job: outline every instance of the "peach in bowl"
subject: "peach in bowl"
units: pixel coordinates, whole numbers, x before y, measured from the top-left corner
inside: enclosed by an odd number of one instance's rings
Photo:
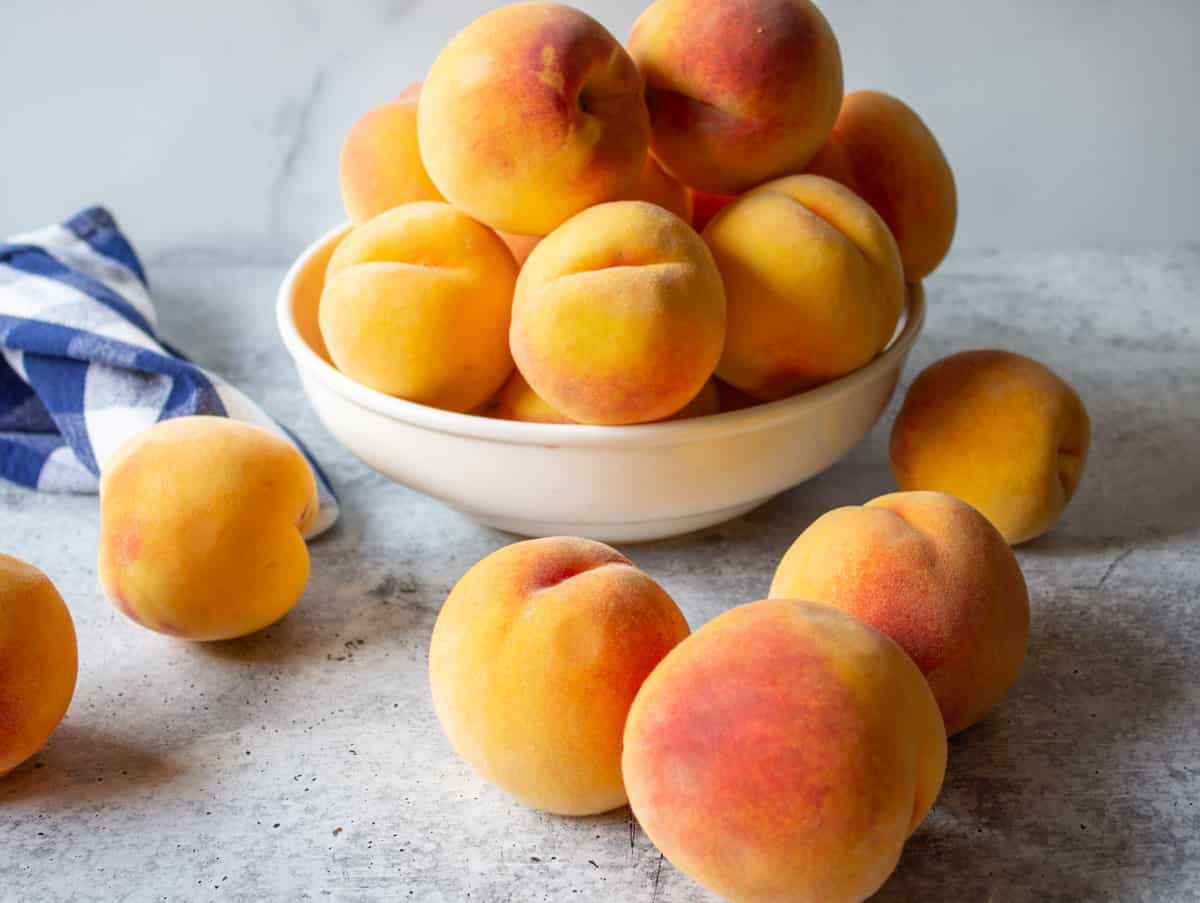
[[[859,442],[883,412],[924,321],[925,302],[921,286],[910,286],[901,320],[887,346],[869,362],[844,376],[787,398],[705,416],[623,426],[522,422],[456,412],[399,399],[354,381],[334,367],[320,332],[318,310],[328,260],[349,227],[344,225],[319,238],[298,257],[285,276],[277,298],[277,325],[309,400],[323,423],[351,453],[387,478],[438,499],[483,524],[525,536],[577,535],[608,542],[646,541],[683,534],[737,517],[830,467]]]

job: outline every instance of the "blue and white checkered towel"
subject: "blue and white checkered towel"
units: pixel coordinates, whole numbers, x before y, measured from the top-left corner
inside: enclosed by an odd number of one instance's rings
[[[307,536],[312,537],[329,528],[338,518],[338,502],[327,477],[301,443],[239,390],[184,358],[157,335],[155,310],[140,261],[110,214],[99,207],[82,211],[67,222],[0,242],[0,477],[42,491],[95,493],[99,474],[112,454],[127,438],[161,420],[188,415],[227,416],[263,427],[291,441],[309,460],[318,484],[321,512]]]

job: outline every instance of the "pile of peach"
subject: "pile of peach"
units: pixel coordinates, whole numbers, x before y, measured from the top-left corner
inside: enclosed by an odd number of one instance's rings
[[[1025,580],[1009,545],[984,516],[953,496],[931,492],[901,492],[824,514],[798,538],[779,563],[766,600],[731,608],[691,635],[683,614],[662,587],[608,545],[570,537],[525,541],[499,550],[472,567],[453,589],[439,614],[429,650],[430,681],[436,712],[454,748],[481,774],[529,806],[568,816],[603,812],[628,802],[647,835],[678,869],[733,901],[860,901],[881,887],[939,793],[946,765],[948,737],[983,719],[1015,682],[1028,641],[1030,612]]]
[[[868,362],[889,343],[905,306],[906,287],[931,273],[950,247],[956,220],[956,186],[941,149],[920,118],[900,100],[869,90],[844,96],[840,48],[824,16],[807,0],[657,0],[635,23],[625,48],[594,19],[568,6],[521,2],[486,14],[450,40],[423,80],[356,121],[343,146],[339,178],[352,229],[330,259],[319,309],[319,324],[332,360],[347,376],[382,392],[426,405],[517,420],[616,425],[718,413],[723,406],[781,399],[845,375]]]

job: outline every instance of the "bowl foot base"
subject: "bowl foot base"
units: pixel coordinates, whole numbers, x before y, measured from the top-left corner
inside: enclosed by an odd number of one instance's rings
[[[740,516],[769,501],[769,496],[751,502],[686,516],[633,522],[547,521],[519,518],[495,517],[481,513],[459,509],[467,516],[483,525],[507,532],[529,537],[569,535],[616,543],[635,543],[670,538],[693,532]]]

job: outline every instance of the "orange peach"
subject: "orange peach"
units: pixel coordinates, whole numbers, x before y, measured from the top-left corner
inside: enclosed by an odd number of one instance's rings
[[[808,172],[835,179],[851,188],[871,204],[891,229],[899,248],[908,281],[916,283],[932,272],[945,257],[953,240],[957,216],[957,198],[953,173],[932,132],[911,108],[892,96],[874,91],[858,91],[845,96],[830,140],[808,167]]]
[[[391,208],[413,201],[444,200],[427,173],[420,155],[417,136],[417,111],[420,83],[411,86],[397,99],[372,108],[352,126],[343,145],[339,163],[339,177],[343,202],[351,222],[357,225]]]
[[[659,420],[678,412],[699,393],[720,356],[725,330],[725,298],[720,276],[705,244],[684,221],[655,204],[622,200],[593,207],[576,216],[544,239],[529,257],[517,281],[510,338],[514,358],[528,384],[557,411],[577,422],[595,424],[626,424]]]
[[[650,112],[653,154],[668,172],[687,185],[708,193],[735,194],[768,180],[800,171],[828,138],[842,99],[842,63],[836,38],[819,9],[807,0],[657,0],[637,20],[628,39],[629,48],[646,82],[646,99]]]
[[[622,735],[628,710],[643,680],[668,651],[689,634],[688,624],[668,593],[611,547],[585,539],[557,537],[516,543],[491,554],[471,568],[451,591],[435,623],[429,653],[430,682],[436,713],[454,749],[485,778],[529,806],[558,814],[579,815],[604,812],[627,802],[620,769]]]
[[[78,668],[76,635],[69,610],[51,581],[39,570],[19,560],[0,553],[0,777],[31,757],[43,745],[65,716],[74,692]]]
[[[1022,573],[1008,544],[982,515],[953,496],[932,492],[902,492],[879,497],[861,507],[838,508],[817,519],[797,539],[779,564],[770,589],[771,598],[806,598],[837,606],[887,634],[907,651],[930,684],[950,735],[979,721],[994,708],[1015,681],[1025,654],[1029,632],[1029,599]]]
[[[497,233],[509,249],[519,267],[523,265],[533,250],[541,240],[541,236],[521,235],[497,230]]]
[[[530,387],[519,371],[515,371],[497,396],[488,412],[489,416],[518,421],[548,423],[576,423],[556,410]],[[721,401],[715,380],[709,379],[694,399],[673,415],[664,419],[669,420],[689,419],[720,413]]]
[[[739,197],[709,223],[704,234],[724,281],[728,307],[727,337],[716,376],[759,401],[775,400],[837,378],[869,362],[888,343],[900,316],[906,291],[897,245],[883,221],[862,199],[838,183],[817,176],[793,176],[771,182]]]
[[[946,736],[930,688],[902,649],[880,632],[834,607],[806,601],[760,601],[737,607],[718,616],[672,650],[644,682],[631,708],[625,730],[622,766],[631,807],[643,829],[671,863],[704,886],[737,903],[795,900],[860,901],[877,890],[896,866],[906,839],[916,830],[939,792],[946,764]]]
[[[106,465],[100,480],[99,578],[105,594],[120,611],[139,624],[163,634],[199,641],[223,640],[250,634],[281,619],[300,598],[309,576],[309,557],[303,534],[318,514],[317,490],[311,468],[294,446],[263,428],[221,417],[191,416],[161,422],[127,439]]]
[[[641,77],[628,54],[605,28],[585,13],[560,4],[532,2],[505,6],[485,14],[453,38],[437,58],[424,84],[418,115],[420,150],[433,182],[453,204],[495,229],[527,235],[546,235],[565,220],[593,204],[624,197],[637,183],[649,142],[649,124]]]
[[[632,192],[624,199],[645,201],[656,204],[671,212],[686,222],[692,222],[693,208],[692,192],[679,181],[662,169],[652,156],[648,155],[641,174]]]
[[[986,516],[1010,544],[1018,544],[1042,535],[1058,521],[1075,492],[1083,472],[1090,444],[1090,422],[1085,406],[1072,387],[1046,366],[1021,355],[999,350],[976,350],[958,353],[932,364],[914,380],[893,426],[889,450],[893,474],[900,489],[945,491],[962,499]]]
[[[397,207],[355,228],[342,240],[329,261],[319,307],[319,326],[333,362],[347,376],[376,390],[415,402],[456,411],[473,411],[495,394],[510,374],[513,366],[507,339],[517,267],[510,251],[494,232],[449,205],[436,202],[417,202]]]

